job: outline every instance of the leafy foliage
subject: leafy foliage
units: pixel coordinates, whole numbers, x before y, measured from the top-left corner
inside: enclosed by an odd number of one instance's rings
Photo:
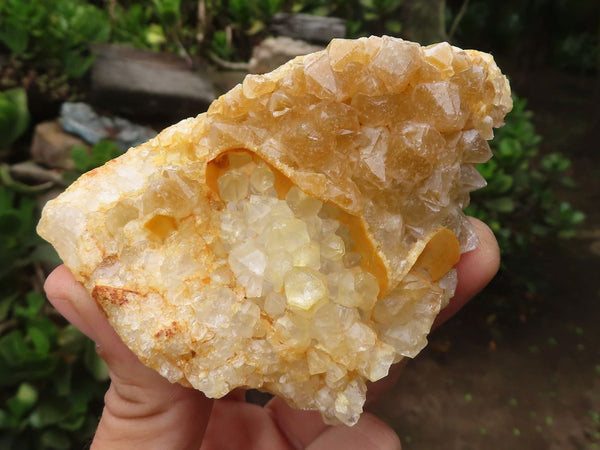
[[[80,78],[90,67],[94,58],[90,51],[90,44],[107,41],[110,34],[110,26],[107,15],[104,11],[83,0],[4,0],[0,5],[0,43],[7,47],[13,56],[29,61],[35,66],[58,68],[60,72],[71,78]]]
[[[101,140],[93,147],[90,153],[85,146],[79,145],[72,148],[71,152],[71,156],[74,162],[76,168],[80,173],[84,173],[102,165],[114,158],[122,154],[122,151],[118,145],[112,141],[108,140]]]
[[[166,43],[166,39],[162,27],[157,23],[152,23],[152,12],[151,8],[137,4],[132,5],[128,10],[116,3],[114,7],[111,11],[112,31],[112,41],[119,43],[127,43],[136,47],[152,50],[160,50],[162,45]]]
[[[495,157],[486,164],[478,165],[478,171],[489,181],[486,187],[472,194],[472,203],[467,209],[467,213],[479,218],[487,223],[495,233],[505,260],[505,265],[509,265],[527,255],[527,251],[534,245],[548,239],[573,237],[576,227],[585,219],[585,215],[560,198],[557,188],[574,188],[574,182],[567,174],[571,164],[567,157],[559,153],[552,153],[540,157],[538,147],[542,138],[537,135],[531,121],[532,113],[526,109],[526,100],[515,98],[513,111],[506,117],[506,125],[498,130],[491,146]]]
[[[114,4],[110,13],[113,29],[112,34],[114,41],[132,44],[137,47],[154,50],[168,50],[187,56],[213,54],[224,60],[248,60],[254,44],[269,35],[269,23],[275,14],[281,12],[305,13],[325,16],[332,15],[344,18],[347,22],[347,36],[354,37],[370,34],[399,34],[402,25],[398,19],[402,0],[296,0],[291,2],[282,0],[210,0],[203,2],[204,8],[200,15],[196,6],[198,2],[187,0],[153,0],[150,4],[142,5],[134,3],[128,7]]]
[[[6,262],[0,269],[0,448],[65,449],[80,446],[91,436],[95,428],[107,377],[106,367],[95,352],[94,345],[77,330],[56,315],[40,293],[41,281],[35,278],[43,263],[58,263],[58,258],[52,248],[41,240],[35,231],[35,198],[12,190],[5,186],[0,186],[0,232],[3,238],[0,244],[0,258]]]
[[[401,23],[399,19],[399,15],[403,0],[353,0],[349,1],[339,0],[331,2],[320,0],[306,0],[304,1],[295,1],[293,9],[297,12],[304,12],[319,15],[332,15],[344,18],[347,22],[347,36],[353,38],[373,34],[382,35],[380,34],[399,35],[401,28]]]
[[[65,183],[69,184],[76,180],[80,175],[104,164],[110,160],[119,156],[122,154],[122,149],[114,142],[106,139],[100,141],[90,150],[86,147],[82,145],[76,145],[71,150],[71,157],[75,165],[74,169],[65,171],[62,177]]]
[[[121,3],[111,2],[109,10],[111,25],[111,42],[128,44],[139,48],[156,51],[168,51],[190,59],[192,54],[197,53],[196,26],[196,19],[197,13],[190,7],[192,3],[179,0],[154,0],[142,4],[133,2],[130,6]]]
[[[457,44],[464,47],[476,46],[484,50],[509,55],[516,62],[528,66],[542,63],[580,73],[592,73],[598,70],[600,62],[600,37],[598,19],[600,12],[600,3],[596,0],[580,0],[575,3],[561,0],[507,0],[500,2],[492,2],[485,0],[471,0],[456,34]],[[458,11],[465,0],[448,0],[448,11]]]
[[[43,265],[56,265],[60,261],[52,247],[37,235],[35,227],[38,220],[35,190],[22,189],[5,176],[0,176],[0,259],[3,263],[0,267],[0,449],[18,448],[35,449],[68,449],[82,446],[89,440],[95,429],[103,395],[106,389],[107,369],[95,351],[94,344],[72,326],[66,324],[46,301],[42,293]],[[19,104],[21,119],[14,119],[11,126],[22,132],[28,113],[22,90],[8,96]],[[79,163],[89,168],[96,160],[92,157]],[[2,174],[5,166],[0,166]]]
[[[35,202],[33,198],[28,196],[22,196],[4,186],[0,186],[0,232],[3,237],[0,241],[0,255],[2,261],[11,262],[10,264],[3,264],[0,268],[0,284],[4,279],[8,280],[14,270],[28,265],[32,262],[31,255],[37,245],[42,242],[35,232],[36,219],[34,215],[35,207]]]
[[[67,449],[85,443],[94,432],[97,422],[98,407],[106,388],[107,370],[95,352],[94,344],[71,325],[59,326],[45,307],[45,297],[35,292],[30,292],[23,298],[17,298],[17,295],[5,296],[0,300],[0,311],[5,331],[0,338],[0,383],[4,396],[0,411],[0,448],[34,448],[47,449],[54,448]]]

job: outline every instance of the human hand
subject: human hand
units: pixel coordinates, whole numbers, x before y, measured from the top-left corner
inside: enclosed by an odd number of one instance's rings
[[[234,391],[222,399],[214,401],[205,397],[201,392],[170,383],[157,373],[143,365],[119,338],[88,293],[73,277],[65,266],[60,266],[48,277],[45,287],[48,298],[62,315],[96,343],[99,354],[107,363],[110,371],[111,385],[105,397],[105,407],[92,446],[96,449],[289,449],[303,448],[335,450],[368,449],[400,449],[400,441],[392,429],[371,413],[365,412],[354,427],[324,425],[319,412],[294,410],[276,396],[264,407],[246,403],[243,391]],[[434,327],[438,326],[450,317],[487,284],[495,274],[499,265],[499,250],[493,234],[485,224],[473,218],[473,224],[480,240],[479,248],[463,255],[457,266],[459,280],[455,296],[437,318]],[[369,401],[391,387],[398,377],[401,363],[393,367],[389,376],[369,386]]]

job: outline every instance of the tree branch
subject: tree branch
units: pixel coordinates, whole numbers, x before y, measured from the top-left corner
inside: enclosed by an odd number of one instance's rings
[[[448,34],[448,41],[451,41],[457,29],[459,24],[467,10],[469,3],[470,0],[464,0],[459,11],[455,17],[451,26],[450,30]]]

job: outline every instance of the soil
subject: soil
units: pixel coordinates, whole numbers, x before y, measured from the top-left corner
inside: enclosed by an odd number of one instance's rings
[[[574,239],[551,242],[537,251],[539,265],[544,271],[549,288],[537,294],[513,292],[498,303],[498,293],[492,289],[483,292],[454,318],[430,336],[430,343],[426,350],[407,366],[395,390],[377,406],[376,412],[398,432],[405,450],[440,449],[600,449],[600,328],[597,323],[600,312],[600,155],[595,134],[600,128],[600,80],[545,71],[520,73],[511,78],[512,87],[520,96],[528,98],[538,133],[543,136],[542,153],[561,151],[573,160],[572,174],[578,184],[577,189],[560,195],[587,214],[587,219]],[[502,276],[511,277],[508,270]]]

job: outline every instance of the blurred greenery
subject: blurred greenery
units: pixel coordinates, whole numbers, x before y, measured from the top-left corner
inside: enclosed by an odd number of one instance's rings
[[[528,67],[534,65],[545,65],[586,74],[598,73],[600,62],[600,3],[596,0],[579,0],[575,2],[563,0],[505,0],[501,2],[492,2],[485,0],[471,0],[467,8],[455,35],[455,40],[458,46],[470,46],[477,45],[478,49],[509,56],[514,62]],[[459,9],[465,0],[448,0],[449,20]]]
[[[114,142],[104,138],[94,145],[90,152],[84,145],[76,145],[71,150],[71,157],[75,165],[75,169],[66,170],[63,174],[63,181],[68,185],[77,179],[81,174],[100,166],[112,159],[120,156],[123,152],[119,146]]]
[[[3,165],[0,186],[0,260],[4,262],[0,267],[0,449],[66,449],[83,446],[91,437],[95,429],[107,379],[106,367],[95,351],[94,344],[72,326],[67,324],[47,303],[42,291],[45,265],[57,265],[59,259],[52,247],[38,236],[35,229],[37,222],[37,189],[28,189],[5,174]],[[17,92],[21,118],[9,121],[10,138],[3,142],[10,142],[25,128],[28,115],[23,92]],[[90,161],[84,160],[86,167],[90,165]]]
[[[513,288],[520,283],[527,289],[536,290],[536,281],[540,276],[528,269],[535,258],[529,252],[538,244],[556,239],[573,237],[577,228],[585,219],[584,213],[573,208],[568,202],[562,200],[557,191],[577,187],[568,173],[572,163],[567,156],[560,153],[540,155],[539,148],[542,138],[536,134],[532,119],[533,113],[526,109],[526,100],[515,97],[513,110],[506,117],[505,126],[497,130],[490,144],[495,157],[487,163],[476,166],[488,183],[484,188],[471,194],[472,203],[466,210],[467,214],[474,216],[486,222],[493,230],[498,240],[503,257],[503,269],[510,269]]]
[[[507,117],[505,126],[497,130],[491,145],[495,157],[486,164],[478,165],[478,169],[488,182],[487,186],[472,194],[473,204],[468,207],[467,212],[487,222],[497,235],[502,251],[506,254],[519,252],[532,243],[541,239],[573,236],[576,228],[585,218],[583,213],[572,208],[569,203],[561,201],[556,191],[561,188],[574,188],[576,183],[567,175],[572,161],[566,156],[559,153],[552,153],[540,157],[539,152],[540,136],[536,134],[532,121],[532,112],[526,109],[526,99],[514,98],[514,107]]]
[[[24,88],[16,88],[0,93],[0,156],[2,156],[2,152],[6,152],[9,148],[26,130],[29,124],[30,118],[27,102],[27,94]]]
[[[53,249],[34,232],[37,221],[35,209],[36,200],[32,195],[14,191],[0,184],[0,234],[3,238],[0,245],[0,258],[7,263],[0,270],[0,449],[22,448],[27,449],[66,449],[81,446],[90,439],[97,423],[99,410],[106,387],[107,369],[95,351],[94,344],[72,326],[65,323],[46,302],[41,290],[43,275],[42,264],[58,264],[58,258]]]
[[[110,26],[106,12],[84,0],[4,0],[0,5],[0,43],[7,47],[13,57],[32,62],[33,66],[52,67],[57,68],[69,77],[78,78],[85,74],[93,62],[93,56],[90,51],[90,44],[107,41],[110,34]]]

